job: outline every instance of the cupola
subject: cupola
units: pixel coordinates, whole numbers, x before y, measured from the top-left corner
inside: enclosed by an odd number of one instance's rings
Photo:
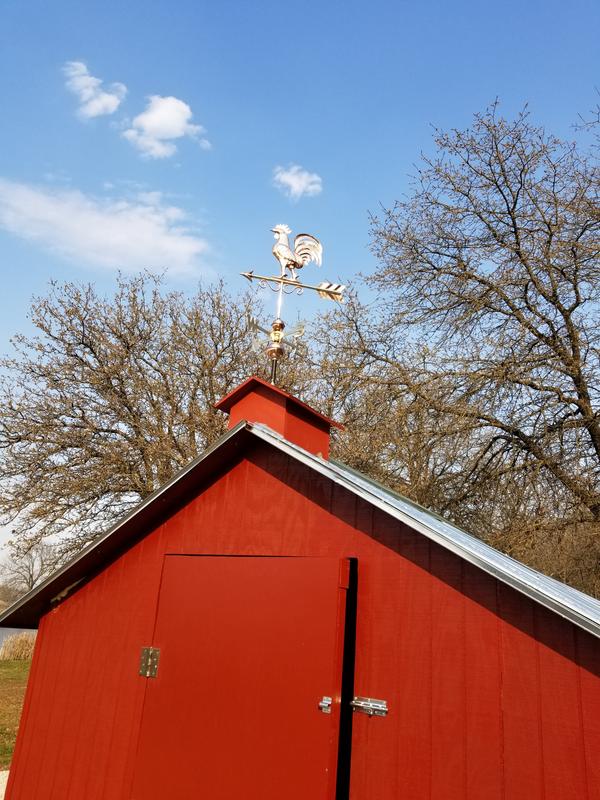
[[[253,375],[218,402],[215,407],[229,414],[229,428],[233,427],[242,420],[252,423],[262,423],[289,441],[325,459],[329,458],[330,432],[332,427],[344,430],[342,425],[316,411],[308,405],[292,395],[273,385]]]

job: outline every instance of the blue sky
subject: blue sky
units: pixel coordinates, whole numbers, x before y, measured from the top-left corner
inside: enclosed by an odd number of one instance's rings
[[[376,267],[368,250],[368,213],[401,197],[420,150],[431,150],[431,126],[462,127],[497,96],[509,116],[528,102],[534,118],[559,135],[572,136],[571,124],[597,102],[600,5],[596,2],[465,2],[262,2],[130,0],[96,2],[0,0],[0,266],[3,282],[0,322],[0,351],[8,351],[10,334],[27,329],[26,314],[31,295],[45,293],[50,279],[94,281],[103,291],[110,291],[118,268],[125,272],[167,268],[167,285],[192,292],[199,278],[223,277],[232,289],[243,287],[242,269],[273,270],[271,226],[282,222],[320,237],[324,246],[323,278],[346,280]]]

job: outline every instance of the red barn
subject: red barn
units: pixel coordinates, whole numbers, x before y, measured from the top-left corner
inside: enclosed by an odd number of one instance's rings
[[[1,625],[40,628],[7,793],[8,800],[191,800],[344,800],[592,800],[600,797],[600,603],[505,556],[438,517],[328,457],[330,420],[275,387],[252,377],[218,405],[230,414],[232,426],[225,436],[50,579],[3,614]]]

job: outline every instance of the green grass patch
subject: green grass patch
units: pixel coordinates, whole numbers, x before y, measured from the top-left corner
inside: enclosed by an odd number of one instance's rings
[[[16,660],[12,661],[0,661],[0,769],[6,769],[10,764],[15,743],[30,665],[31,661]]]

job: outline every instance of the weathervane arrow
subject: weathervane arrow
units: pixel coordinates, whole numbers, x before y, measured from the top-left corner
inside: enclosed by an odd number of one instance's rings
[[[292,290],[305,289],[312,290],[318,293],[319,296],[325,299],[330,299],[339,302],[343,302],[343,293],[345,289],[345,285],[324,281],[315,286],[315,285],[306,284],[294,279],[278,276],[265,276],[256,274],[251,270],[240,274],[251,282],[255,280],[274,284],[278,287],[274,290],[279,292],[279,286],[292,287]]]

